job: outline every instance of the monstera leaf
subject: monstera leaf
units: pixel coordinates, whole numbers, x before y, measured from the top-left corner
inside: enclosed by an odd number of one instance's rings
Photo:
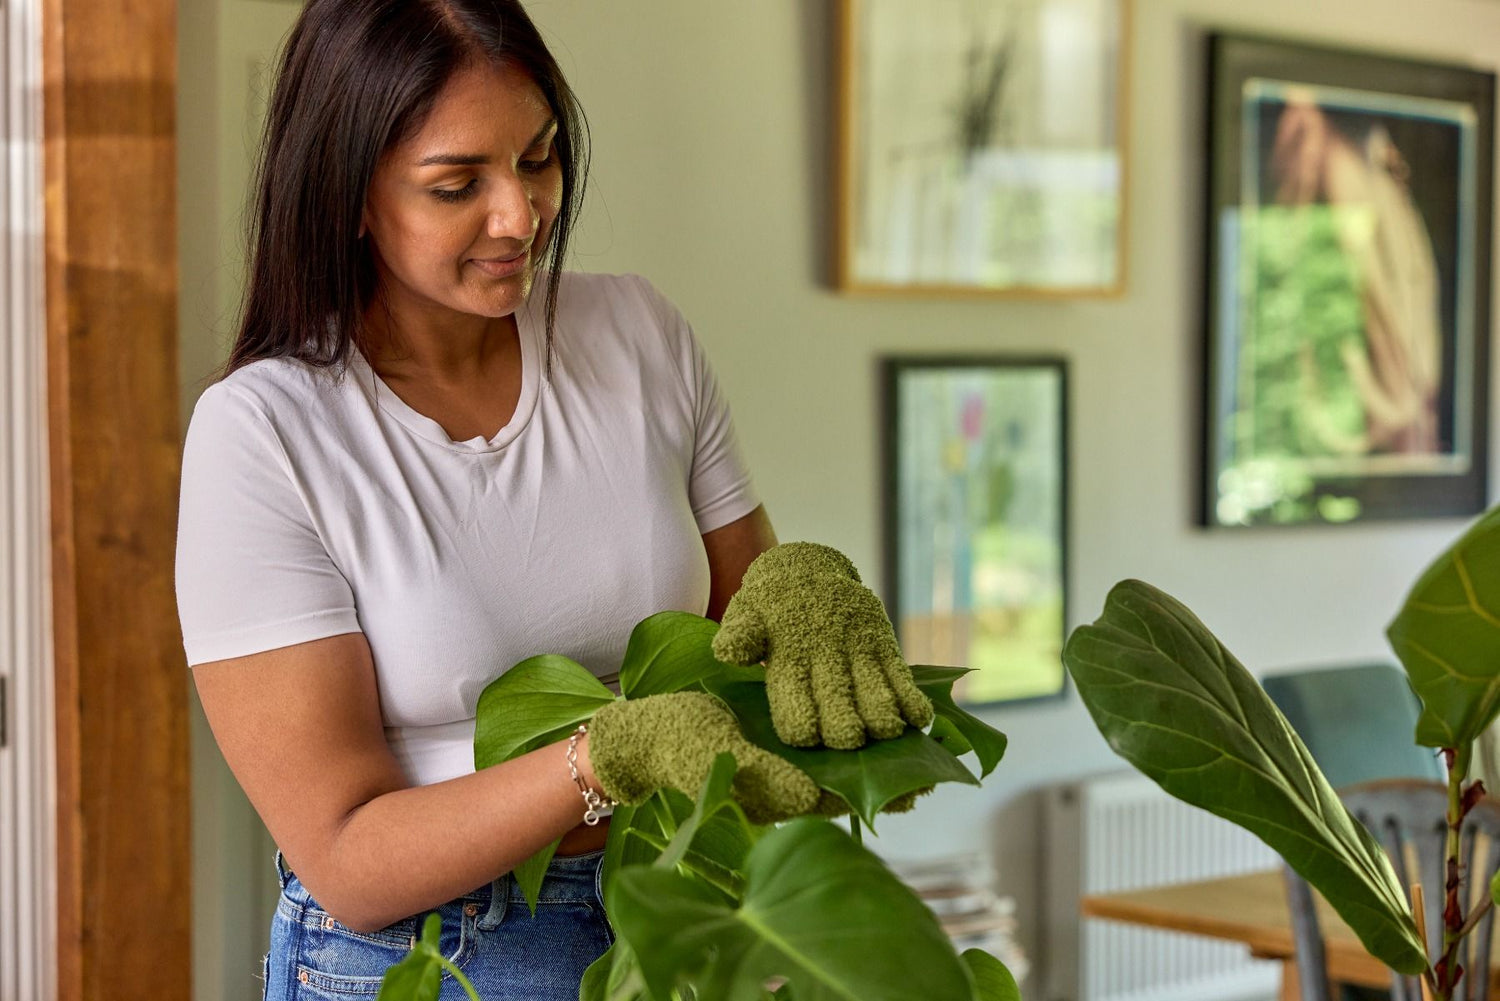
[[[486,768],[563,739],[602,706],[614,700],[614,695],[583,666],[561,655],[542,655],[522,661],[493,681],[482,692],[478,701],[474,746],[476,770]],[[544,875],[560,842],[553,842],[513,869],[513,875],[534,914]]]
[[[1073,632],[1062,656],[1095,723],[1113,748],[1168,793],[1244,827],[1264,840],[1333,905],[1370,953],[1395,970],[1414,976],[1428,967],[1423,946],[1393,870],[1373,837],[1348,813],[1298,737],[1253,677],[1187,608],[1165,593],[1139,581],[1125,581],[1112,588],[1100,619]]]
[[[606,892],[607,908],[621,937],[633,949],[652,995],[665,999],[682,982],[692,983],[697,997],[717,1001],[762,1001],[767,981],[784,977],[795,1001],[909,1001],[914,998],[968,999],[974,994],[970,975],[932,914],[877,858],[828,821],[803,817],[769,833],[749,852],[744,900],[735,907],[683,875],[651,867],[622,868]]]
[[[837,794],[872,828],[880,810],[899,796],[949,781],[977,785],[980,781],[949,751],[921,731],[910,727],[898,738],[873,741],[856,750],[791,747],[781,742],[773,727],[765,686],[754,682],[740,682],[724,686],[719,693],[738,718],[746,740],[784,758],[808,774],[822,788]]]
[[[962,953],[961,958],[968,968],[974,982],[974,1001],[1022,1001],[1019,989],[1010,971],[995,956],[976,948],[971,948]]]
[[[919,665],[911,665],[915,683],[934,702],[935,718],[931,735],[957,754],[973,751],[981,764],[980,778],[987,777],[1003,757],[1007,747],[1007,737],[957,705],[951,691],[953,683],[973,669]]]
[[[620,674],[621,689],[626,698],[638,698],[653,694],[681,691],[722,670],[723,666],[712,655],[711,643],[719,628],[717,623],[703,617],[679,611],[668,611],[655,614],[641,621],[632,631],[622,663]]]
[[[1473,526],[1420,577],[1386,633],[1424,707],[1417,727],[1416,742],[1425,746],[1459,748],[1474,740],[1500,713],[1500,508],[1494,509]]]

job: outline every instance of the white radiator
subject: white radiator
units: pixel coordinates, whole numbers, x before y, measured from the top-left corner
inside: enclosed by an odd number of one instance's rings
[[[1274,867],[1280,861],[1260,840],[1236,826],[1165,795],[1152,781],[1130,771],[1092,778],[1049,790],[1044,808],[1046,875],[1042,896],[1047,910],[1044,949],[1046,1001],[1266,1001],[1277,994],[1280,964],[1250,959],[1244,945],[1095,919],[1080,920],[1077,901],[1083,895],[1229,875]]]

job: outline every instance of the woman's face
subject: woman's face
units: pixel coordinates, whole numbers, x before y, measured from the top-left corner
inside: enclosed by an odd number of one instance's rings
[[[494,318],[511,314],[526,298],[563,195],[561,169],[553,144],[558,124],[544,96],[530,76],[514,66],[481,64],[458,71],[444,86],[420,132],[384,153],[370,182],[361,227],[370,240],[381,287],[397,316],[428,315],[437,320],[453,312]]]

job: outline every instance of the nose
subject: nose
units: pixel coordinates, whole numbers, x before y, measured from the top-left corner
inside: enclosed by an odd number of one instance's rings
[[[530,241],[535,235],[539,220],[539,215],[535,207],[530,186],[524,179],[513,175],[491,187],[492,192],[486,220],[487,233],[491,238]]]

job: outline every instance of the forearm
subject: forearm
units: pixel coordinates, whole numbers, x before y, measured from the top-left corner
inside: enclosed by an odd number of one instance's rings
[[[505,873],[580,824],[585,805],[567,767],[564,741],[473,774],[430,785],[397,789],[377,795],[351,811],[306,859],[289,858],[289,862],[311,894],[340,922],[358,931],[373,930],[454,899]],[[579,741],[580,766],[586,780],[598,788],[588,763],[586,736]]]

